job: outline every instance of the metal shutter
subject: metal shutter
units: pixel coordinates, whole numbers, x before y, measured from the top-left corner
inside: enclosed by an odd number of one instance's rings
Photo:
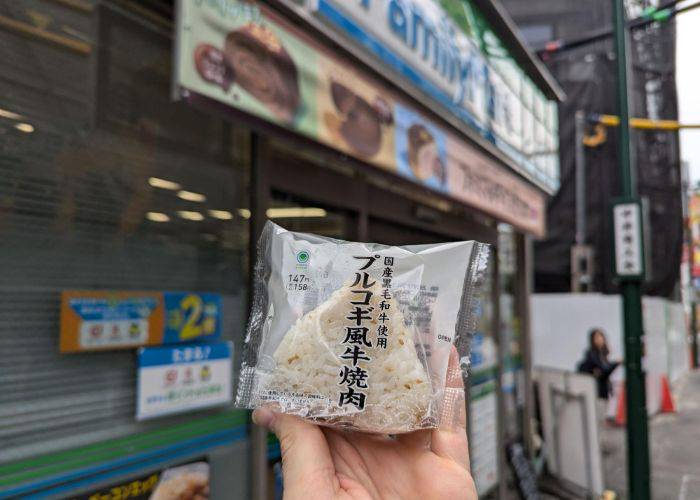
[[[245,134],[182,103],[172,103],[169,99],[171,43],[163,28],[103,3],[103,8],[77,9],[58,2],[0,0],[0,19],[14,22],[0,24],[0,316],[0,463],[193,418],[191,414],[142,424],[135,423],[135,356],[133,351],[62,355],[58,351],[60,290],[77,288],[100,289],[203,290],[221,292],[225,298],[225,337],[240,336],[246,298],[248,223],[236,210],[247,206],[246,167],[234,161],[233,150]],[[165,178],[206,196],[206,203],[186,202],[174,192],[150,187],[149,177]],[[176,212],[183,210],[198,211],[206,216],[202,222],[183,220]],[[166,224],[146,220],[149,211],[165,212],[171,219]],[[208,217],[208,209],[225,210],[235,215],[230,221]],[[32,125],[31,134],[16,129],[18,122]]]

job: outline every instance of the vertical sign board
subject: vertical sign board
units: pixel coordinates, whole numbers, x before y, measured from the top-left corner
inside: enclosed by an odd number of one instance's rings
[[[140,348],[138,354],[137,419],[142,420],[227,404],[232,401],[232,355],[233,347],[230,341],[217,343],[172,347]]]
[[[644,251],[644,241],[642,209],[641,203],[635,200],[619,201],[613,205],[613,214],[615,270],[616,276],[621,279],[641,279],[645,274]]]
[[[695,194],[690,197],[688,213],[689,221],[689,226],[692,242],[692,246],[689,250],[690,254],[691,270],[695,288],[698,289],[700,282],[697,278],[700,278],[700,195]]]
[[[483,495],[490,491],[497,485],[499,476],[498,463],[498,417],[496,368],[497,356],[496,347],[492,338],[478,331],[474,336],[472,343],[472,351],[470,355],[471,365],[471,372],[470,403],[469,401],[471,470],[479,495]]]

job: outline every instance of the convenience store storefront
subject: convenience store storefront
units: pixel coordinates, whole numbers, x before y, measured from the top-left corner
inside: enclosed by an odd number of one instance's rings
[[[431,0],[395,2],[240,2],[235,0],[131,1],[0,0],[0,50],[4,74],[0,80],[0,295],[0,443],[0,496],[41,494],[57,498],[79,498],[129,487],[144,497],[172,465],[206,464],[213,498],[245,498],[274,486],[266,471],[275,451],[248,422],[248,415],[225,406],[137,421],[137,357],[135,348],[66,353],[59,348],[61,294],[69,290],[215,293],[221,304],[221,341],[233,341],[234,365],[243,336],[255,239],[267,216],[289,228],[342,238],[400,244],[476,238],[498,247],[475,349],[469,416],[472,463],[480,492],[494,492],[507,469],[503,447],[508,440],[527,440],[527,307],[529,240],[543,234],[545,197],[557,186],[555,91],[488,2],[465,2],[463,10],[446,12]],[[444,16],[464,34],[470,56],[438,43],[432,16]],[[379,21],[363,26],[362,17]]]

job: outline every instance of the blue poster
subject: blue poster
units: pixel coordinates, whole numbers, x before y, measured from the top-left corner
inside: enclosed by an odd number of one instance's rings
[[[206,341],[218,339],[221,335],[222,311],[221,295],[213,293],[183,292],[164,292],[165,313],[166,317],[163,343],[168,344],[195,341]]]
[[[140,420],[228,404],[232,399],[232,363],[233,347],[231,342],[220,342],[208,344],[192,344],[183,346],[140,348],[138,355],[137,419]]]

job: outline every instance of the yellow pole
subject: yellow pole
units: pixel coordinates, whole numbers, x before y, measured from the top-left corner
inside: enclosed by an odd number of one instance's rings
[[[672,130],[689,129],[700,129],[700,124],[681,124],[680,122],[673,120],[654,120],[646,118],[630,118],[630,127],[638,129]],[[606,126],[615,127],[619,126],[619,117],[614,115],[594,115],[597,119],[598,122]]]

